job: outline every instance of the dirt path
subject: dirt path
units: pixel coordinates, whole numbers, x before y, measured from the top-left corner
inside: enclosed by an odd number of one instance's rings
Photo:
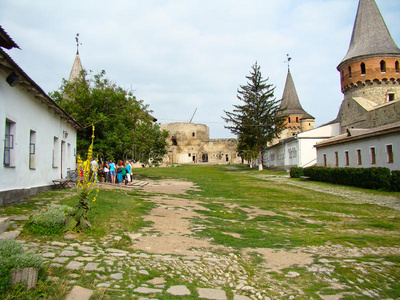
[[[148,199],[157,205],[143,220],[153,222],[153,225],[144,229],[138,234],[131,234],[130,236],[133,241],[132,249],[139,250],[157,254],[165,254],[195,256],[202,256],[209,252],[219,250],[228,253],[233,250],[222,246],[217,246],[213,245],[211,240],[207,239],[202,239],[195,236],[195,230],[199,229],[191,225],[190,220],[194,218],[200,218],[203,216],[195,211],[207,209],[198,202],[187,199],[174,197],[171,195],[184,195],[190,190],[197,190],[197,188],[192,182],[173,180],[164,180],[160,181],[153,181],[143,188],[147,192],[168,194],[167,195],[154,197]],[[292,251],[265,249],[245,249],[241,252],[245,257],[251,252],[257,252],[264,257],[266,262],[264,266],[267,270],[278,271],[293,265],[304,266],[313,262],[313,257],[309,254],[298,250]],[[255,208],[246,208],[250,218],[265,214],[269,215],[275,213]]]

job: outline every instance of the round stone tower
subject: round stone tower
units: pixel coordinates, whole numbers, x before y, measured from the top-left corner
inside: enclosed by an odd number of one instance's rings
[[[337,68],[340,73],[341,83],[341,89],[345,96],[339,115],[343,131],[351,127],[360,127],[369,128],[373,126],[369,123],[365,113],[376,108],[380,105],[399,99],[400,91],[400,50],[393,40],[389,32],[382,16],[374,0],[360,0],[357,13],[350,44],[347,54]]]

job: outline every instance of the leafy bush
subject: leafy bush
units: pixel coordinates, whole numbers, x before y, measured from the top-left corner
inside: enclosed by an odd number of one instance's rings
[[[309,167],[304,169],[304,175],[310,177],[311,180],[351,186],[353,186],[371,189],[386,189],[390,187],[391,177],[390,170],[386,168],[332,168],[313,166],[315,167]]]
[[[390,181],[391,190],[396,191],[400,191],[400,171],[392,171],[391,182]]]
[[[71,207],[64,205],[54,205],[49,207],[30,217],[25,226],[29,230],[33,233],[38,234],[49,235],[62,233],[67,215],[71,214],[74,209]]]
[[[43,262],[43,258],[40,256],[36,255],[32,253],[25,253],[13,256],[12,256],[8,259],[11,263],[11,267],[14,269],[32,268],[36,268],[39,269]]]
[[[10,239],[5,239],[0,241],[0,258],[7,258],[16,255],[22,254],[24,251],[22,245],[14,240]]]
[[[304,169],[301,167],[292,167],[290,170],[290,174],[291,178],[301,178],[299,177],[304,176]]]
[[[30,253],[24,253],[22,245],[14,240],[10,239],[0,240],[0,295],[6,292],[8,288],[11,283],[11,270],[16,269],[31,268],[35,268],[39,269],[43,263],[43,259],[41,256]]]

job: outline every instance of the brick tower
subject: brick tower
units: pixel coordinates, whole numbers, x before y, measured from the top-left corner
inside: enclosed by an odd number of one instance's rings
[[[350,45],[347,54],[337,68],[340,73],[341,81],[341,89],[345,96],[338,115],[343,132],[349,128],[370,128],[392,123],[400,120],[400,74],[400,50],[395,43],[376,4],[375,0],[360,0],[352,34]]]
[[[280,135],[280,139],[283,139],[294,136],[297,134],[314,128],[314,117],[307,113],[301,106],[291,73],[289,67],[287,76],[281,104],[281,108],[284,108],[283,114],[288,116],[285,128]]]

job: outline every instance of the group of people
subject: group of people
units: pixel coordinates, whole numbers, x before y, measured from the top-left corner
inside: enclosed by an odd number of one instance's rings
[[[124,162],[120,160],[116,163],[110,160],[106,162],[105,162],[102,167],[102,171],[104,172],[105,181],[114,184],[119,184],[121,185],[126,184],[124,185],[129,184],[132,180],[132,169],[133,164],[132,161],[128,160]]]

